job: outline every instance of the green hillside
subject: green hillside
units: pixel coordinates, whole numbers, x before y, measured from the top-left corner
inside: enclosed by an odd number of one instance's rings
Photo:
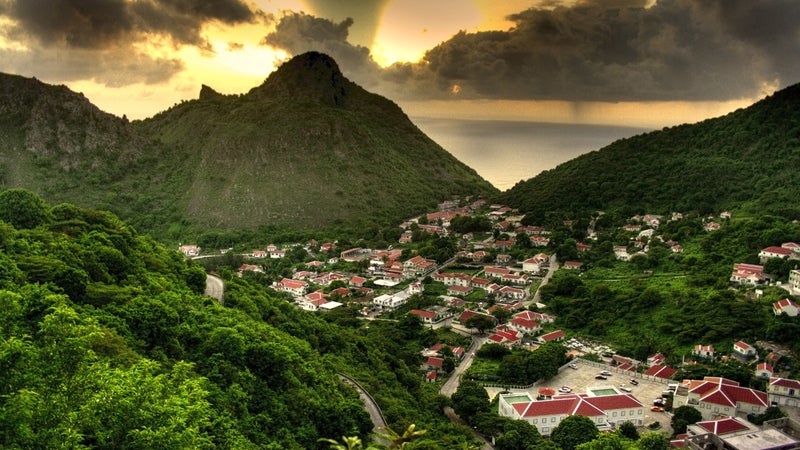
[[[725,116],[690,125],[682,125],[617,141],[600,150],[584,155],[518,184],[501,195],[502,200],[528,214],[527,220],[533,223],[542,220],[546,214],[562,212],[565,216],[590,211],[620,212],[623,217],[639,213],[667,213],[675,211],[706,213],[727,210],[756,214],[767,213],[800,219],[800,208],[796,203],[800,190],[796,170],[800,165],[800,85],[793,85],[745,109],[738,110]]]
[[[335,315],[322,316],[301,311],[288,298],[225,269],[221,274],[225,281],[224,306],[201,294],[205,286],[204,268],[139,233],[111,213],[61,204],[52,207],[30,192],[15,189],[0,192],[0,420],[0,448],[258,449],[299,449],[329,448],[317,439],[359,436],[368,442],[373,425],[355,389],[339,380],[338,372],[356,378],[380,403],[389,426],[402,432],[410,422],[428,430],[431,439],[467,443],[470,429],[451,424],[442,414],[436,386],[424,383],[419,371],[420,351],[433,336],[418,323],[385,321],[361,329],[356,318],[340,316],[344,325],[337,325]]]
[[[0,188],[20,187],[32,190],[52,202],[68,201],[79,205],[108,209],[131,221],[137,228],[172,237],[199,231],[256,229],[264,225],[316,229],[338,225],[391,223],[426,209],[453,195],[493,195],[497,190],[423,134],[393,102],[364,90],[346,79],[330,57],[312,52],[286,62],[261,85],[242,95],[223,96],[204,86],[198,100],[184,102],[147,120],[132,123],[100,111],[80,94],[31,79],[8,75],[0,75]]]

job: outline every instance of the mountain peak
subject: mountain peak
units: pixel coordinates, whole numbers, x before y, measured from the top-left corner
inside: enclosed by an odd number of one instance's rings
[[[202,83],[201,88],[199,95],[199,99],[202,100],[220,98],[224,96],[212,88]]]
[[[277,70],[272,73],[262,85],[252,91],[279,96],[284,95],[289,96],[299,101],[307,101],[318,102],[322,105],[340,107],[344,106],[352,88],[352,83],[344,77],[335,60],[326,54],[312,51],[298,55],[283,63]]]

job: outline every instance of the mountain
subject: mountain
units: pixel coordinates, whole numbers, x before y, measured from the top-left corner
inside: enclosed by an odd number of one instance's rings
[[[133,122],[102,112],[83,96],[62,86],[51,86],[34,79],[0,74],[0,188],[21,187],[36,192],[50,202],[64,202],[111,210],[143,230],[164,234],[167,230],[254,229],[264,225],[289,225],[303,230],[352,223],[389,223],[434,206],[437,201],[456,195],[493,195],[496,189],[422,133],[393,102],[365,90],[345,78],[332,58],[312,51],[289,60],[269,76],[263,84],[242,95],[223,95],[203,85],[198,99],[181,103],[149,119]]]
[[[740,109],[727,115],[695,124],[677,126],[620,140],[602,149],[583,155],[516,185],[501,195],[501,201],[518,208],[528,215],[526,221],[537,222],[548,214],[562,212],[567,216],[579,212],[602,210],[608,212],[617,211],[627,216],[637,213],[668,213],[672,211],[694,211],[702,214],[730,209],[750,214],[773,214],[800,219],[800,207],[795,200],[800,197],[797,169],[800,165],[800,84],[777,92],[745,109]]]

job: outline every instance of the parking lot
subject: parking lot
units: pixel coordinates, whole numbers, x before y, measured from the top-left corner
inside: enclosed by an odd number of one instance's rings
[[[622,392],[621,385],[630,390],[631,394],[645,406],[644,424],[657,421],[662,425],[659,431],[671,432],[670,422],[672,417],[667,412],[657,412],[649,411],[655,398],[660,398],[663,391],[667,390],[668,384],[643,377],[640,373],[619,370],[609,365],[576,359],[574,363],[576,370],[565,365],[555,377],[537,385],[528,391],[532,396],[536,396],[540,388],[547,387],[555,390],[556,395],[560,394],[559,389],[563,386],[567,386],[572,389],[572,393],[587,393],[591,390],[596,390],[613,387]],[[611,374],[604,380],[594,379],[601,371],[606,371]],[[491,397],[497,394],[501,389],[487,388]],[[632,379],[637,381],[638,385],[631,384]]]

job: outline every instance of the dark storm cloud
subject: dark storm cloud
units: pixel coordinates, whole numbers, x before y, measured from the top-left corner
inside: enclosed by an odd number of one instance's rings
[[[120,86],[136,82],[153,83],[164,81],[183,69],[183,64],[177,60],[152,57],[137,49],[136,45],[146,41],[149,36],[159,36],[176,45],[189,44],[208,50],[209,46],[201,31],[204,24],[211,21],[234,24],[266,18],[262,13],[254,12],[241,0],[92,0],[0,0],[0,17],[10,18],[13,24],[0,29],[0,33],[7,41],[24,43],[28,51],[0,50],[3,70],[26,74],[34,72],[40,77],[54,81],[71,81],[81,79],[93,79],[111,86]]]
[[[423,79],[443,91],[459,84],[460,96],[582,100],[721,100],[757,94],[765,82],[793,83],[800,80],[796,54],[800,54],[797,22],[791,18],[800,17],[800,3],[793,0],[754,2],[750,0],[705,2],[685,0],[662,0],[649,8],[629,7],[631,1],[595,1],[550,9],[533,8],[508,17],[516,24],[512,30],[502,32],[460,33],[426,53],[423,63],[415,66],[406,82]]]
[[[278,22],[275,31],[269,34],[263,39],[262,44],[283,49],[292,55],[296,55],[309,51],[317,51],[325,53],[334,58],[347,76],[365,87],[373,87],[380,76],[380,68],[373,60],[368,48],[348,43],[349,28],[353,25],[353,18],[348,18],[339,23],[302,13],[288,12]]]
[[[725,100],[759,95],[765,86],[784,85],[800,81],[800,40],[800,2],[793,0],[706,0],[660,0],[648,8],[646,0],[582,0],[569,7],[555,1],[544,7],[532,8],[508,17],[515,25],[511,30],[470,33],[461,32],[427,52],[421,62],[398,64],[380,71],[374,70],[374,63],[365,48],[353,46],[347,42],[347,31],[353,22],[336,23],[302,14],[286,15],[265,42],[295,54],[309,50],[327,51],[338,60],[345,74],[362,84],[376,87],[381,93],[398,99],[421,98],[448,98],[456,95],[461,98],[547,99],[619,101],[632,100]]]

